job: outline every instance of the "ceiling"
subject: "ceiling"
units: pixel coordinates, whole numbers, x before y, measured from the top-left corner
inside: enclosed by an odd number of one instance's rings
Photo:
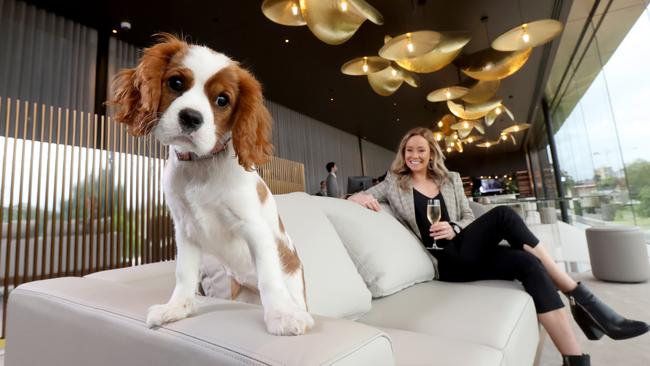
[[[340,72],[340,66],[350,59],[366,55],[376,55],[386,34],[395,36],[410,31],[427,30],[446,31],[465,30],[473,36],[462,53],[470,53],[489,47],[489,42],[500,34],[526,21],[552,17],[555,7],[568,8],[561,0],[366,0],[384,16],[383,27],[366,21],[351,39],[342,45],[332,46],[321,42],[305,27],[289,27],[273,23],[261,13],[261,0],[200,1],[134,0],[60,0],[56,1],[34,0],[28,2],[104,32],[118,27],[121,20],[132,22],[132,29],[126,33],[118,32],[117,37],[139,46],[149,46],[152,42],[151,34],[162,31],[186,35],[195,42],[207,45],[236,59],[252,71],[265,87],[265,98],[394,151],[404,131],[417,126],[432,127],[447,110],[446,104],[426,102],[426,94],[437,88],[458,84],[459,70],[452,64],[435,73],[420,75],[421,85],[417,89],[404,84],[393,96],[382,97],[372,91],[365,77],[346,76]],[[533,99],[539,98],[539,79],[545,75],[550,62],[544,62],[544,47],[537,47],[522,70],[503,80],[497,95],[514,114],[517,122],[528,122],[532,112]],[[513,123],[502,117],[487,130],[488,139],[495,140],[501,130]],[[520,132],[517,146],[507,142],[491,148],[491,152],[519,151],[525,136]],[[485,151],[477,146],[465,149],[466,155]],[[562,11],[559,21],[564,21],[567,11]],[[485,16],[489,17],[484,24],[480,19]],[[555,48],[556,39],[549,49]]]

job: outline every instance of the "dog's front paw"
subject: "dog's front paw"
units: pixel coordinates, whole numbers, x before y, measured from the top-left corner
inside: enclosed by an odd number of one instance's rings
[[[188,316],[193,312],[194,308],[193,301],[187,301],[183,303],[171,303],[155,305],[151,306],[148,311],[146,321],[147,327],[151,328],[160,326],[165,323],[171,322],[186,318]]]
[[[265,312],[265,322],[269,333],[277,335],[302,335],[314,325],[314,321],[312,317],[308,312],[301,310],[288,311],[277,309]]]

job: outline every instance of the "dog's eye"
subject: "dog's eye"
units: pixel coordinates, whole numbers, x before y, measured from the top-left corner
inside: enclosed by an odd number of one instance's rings
[[[228,96],[224,94],[220,94],[216,99],[216,104],[220,107],[224,107],[228,105],[229,103],[229,98]]]
[[[171,89],[177,92],[182,92],[184,88],[183,80],[179,77],[178,76],[174,76],[168,79],[168,84]]]

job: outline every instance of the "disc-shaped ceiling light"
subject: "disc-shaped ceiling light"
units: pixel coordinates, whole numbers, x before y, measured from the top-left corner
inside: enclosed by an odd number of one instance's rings
[[[494,141],[487,141],[482,143],[476,144],[476,146],[484,148],[489,148],[498,144],[499,144],[500,141],[498,140]]]
[[[494,97],[500,85],[500,80],[482,81],[480,80],[468,85],[468,93],[464,95],[461,99],[465,102],[475,104],[486,102]]]
[[[462,120],[462,121],[456,123],[450,126],[452,130],[464,130],[469,129],[470,131],[479,123],[481,122],[477,121]],[[460,136],[463,137],[463,138],[468,135],[464,135],[466,136]]]
[[[368,74],[368,80],[371,87],[376,93],[382,96],[388,96],[393,94],[402,84],[405,80],[411,87],[417,87],[419,84],[419,78],[415,75],[393,63],[390,66],[378,72]]]
[[[431,31],[418,31],[403,34],[393,38],[384,37],[386,42],[383,47],[379,50],[379,55],[384,58],[395,61],[422,56],[435,49],[436,45],[437,47],[443,37],[439,32]]]
[[[485,118],[485,123],[488,127],[492,125],[498,116],[504,113],[512,120],[514,121],[514,115],[505,105],[501,104],[500,105],[496,107],[485,115],[484,120]]]
[[[473,120],[481,118],[485,116],[488,112],[496,107],[501,104],[501,100],[494,100],[479,104],[459,103],[450,100],[446,102],[450,111],[456,116],[462,119],[469,120]]]
[[[457,99],[463,97],[469,91],[467,88],[459,86],[452,86],[448,87],[437,89],[431,92],[427,96],[427,100],[431,102],[438,102]]]
[[[516,146],[517,144],[515,136],[512,134],[501,132],[500,136],[500,140],[503,141],[507,141],[508,139]]]
[[[526,123],[522,123],[520,124],[516,124],[508,127],[503,130],[502,133],[510,134],[525,130],[529,128],[530,126],[530,124]]]
[[[455,116],[451,114],[444,114],[437,123],[437,128],[444,134],[449,134],[452,130],[451,131],[451,126],[455,124],[457,120]]]
[[[492,48],[501,51],[517,51],[524,50],[528,48],[540,46],[550,41],[556,37],[562,32],[563,26],[561,22],[553,19],[543,19],[520,25],[506,32],[495,39],[492,43]]]
[[[262,11],[265,16],[276,23],[288,26],[302,26],[307,24],[301,13],[298,1],[294,0],[265,0],[262,4]]]
[[[378,11],[364,0],[265,0],[262,4],[262,12],[271,20],[282,25],[301,25],[306,24],[315,36],[323,42],[333,45],[337,45],[343,43],[353,36],[353,35],[365,20],[369,20],[374,23],[379,25],[383,24],[383,17]],[[301,14],[302,20],[300,20],[297,13]]]
[[[468,135],[468,136],[462,139],[462,142],[466,144],[470,144],[475,143],[483,139],[483,137],[479,135]]]
[[[353,59],[345,63],[341,67],[341,71],[343,74],[357,76],[362,75],[366,75],[372,73],[378,72],[385,69],[390,66],[390,61],[377,56],[366,56]]]
[[[457,58],[454,62],[465,74],[472,78],[479,80],[499,80],[507,77],[518,71],[526,62],[530,56],[532,49],[530,48],[524,50],[507,52],[499,51],[490,48]]]
[[[427,53],[420,56],[396,60],[399,65],[410,71],[421,73],[429,73],[437,71],[443,68],[449,64],[459,55],[463,47],[470,41],[470,35],[466,32],[439,32],[440,40],[437,46]]]

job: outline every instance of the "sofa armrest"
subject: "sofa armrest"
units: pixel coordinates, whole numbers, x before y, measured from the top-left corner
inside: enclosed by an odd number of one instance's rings
[[[389,337],[378,329],[351,321],[315,316],[316,326],[305,335],[293,337],[274,336],[267,333],[263,320],[263,310],[260,306],[210,298],[199,298],[198,311],[194,316],[153,330],[147,328],[144,323],[148,307],[153,304],[167,302],[167,295],[157,290],[149,290],[118,283],[86,278],[67,277],[23,284],[10,293],[8,309],[6,355],[6,364],[15,366],[44,364],[51,365],[178,365],[182,364],[201,365],[394,365]]]

